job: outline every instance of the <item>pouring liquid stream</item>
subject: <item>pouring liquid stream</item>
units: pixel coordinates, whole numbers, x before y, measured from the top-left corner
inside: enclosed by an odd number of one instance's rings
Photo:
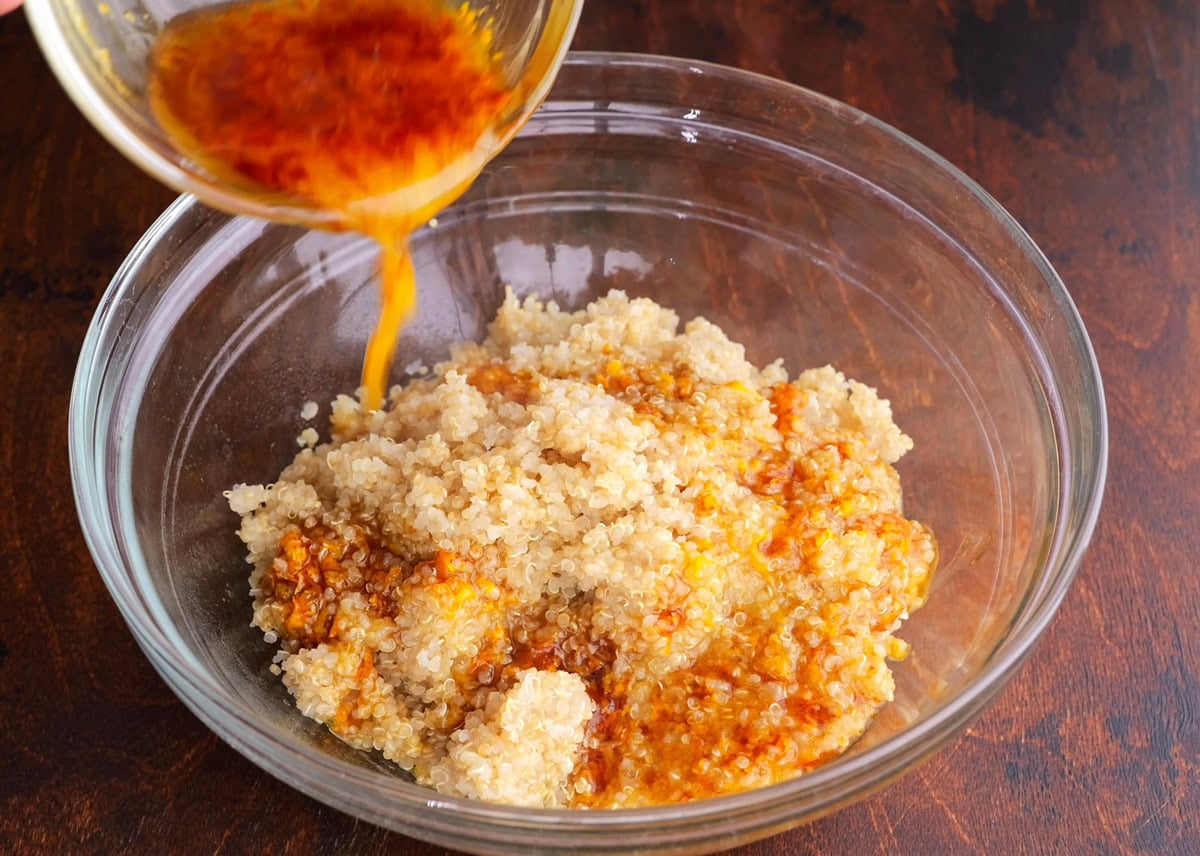
[[[249,3],[207,9],[174,19],[159,36],[151,62],[150,103],[155,116],[177,147],[225,183],[263,198],[280,198],[334,213],[330,227],[364,232],[381,247],[381,311],[363,362],[364,407],[376,410],[382,405],[398,332],[416,305],[416,281],[407,236],[466,190],[497,145],[496,128],[515,95],[502,76],[488,25],[466,7],[452,8],[437,0],[255,0]]]

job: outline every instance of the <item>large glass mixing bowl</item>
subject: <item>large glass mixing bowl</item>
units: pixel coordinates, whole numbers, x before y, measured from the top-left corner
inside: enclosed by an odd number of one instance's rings
[[[338,227],[344,216],[295,197],[255,193],[219,178],[177,149],[152,113],[149,98],[150,54],[159,32],[175,17],[206,8],[230,5],[229,0],[25,0],[28,17],[43,53],[75,104],[113,145],[147,172],[177,190],[186,191],[223,210],[309,226]],[[455,175],[440,178],[436,186],[458,186],[461,180],[477,172],[511,137],[543,100],[567,52],[584,0],[464,0],[490,22],[494,47],[502,55],[501,70],[514,95],[497,117],[489,137],[467,159],[454,165]]]
[[[206,724],[255,763],[299,789],[360,818],[443,845],[484,852],[720,849],[820,816],[886,784],[948,741],[978,714],[1013,673],[1054,615],[1090,538],[1105,478],[1106,422],[1099,375],[1081,320],[1053,269],[1012,218],[970,180],[920,145],[852,108],[777,81],[701,63],[641,56],[581,54],[567,61],[549,101],[463,198],[412,238],[421,296],[418,314],[400,337],[395,381],[411,361],[434,362],[457,340],[480,337],[507,285],[575,307],[614,286],[718,323],[760,363],[782,357],[791,371],[829,363],[881,390],[916,448],[900,462],[908,513],[933,527],[943,556],[928,603],[902,629],[913,654],[896,666],[897,696],[844,758],[778,786],[680,806],[613,811],[527,810],[442,796],[414,784],[379,757],[349,749],[297,712],[269,665],[273,650],[250,625],[249,570],[222,492],[237,482],[269,481],[295,453],[301,406],[354,388],[377,305],[375,247],[366,240],[219,214],[184,196],[151,229],[116,276],[86,339],[72,400],[70,447],[79,510],[97,565],[142,648],[171,687]]]

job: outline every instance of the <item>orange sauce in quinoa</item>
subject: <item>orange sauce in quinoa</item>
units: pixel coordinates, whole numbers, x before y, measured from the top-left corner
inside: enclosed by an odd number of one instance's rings
[[[361,231],[378,241],[381,249],[382,308],[364,360],[362,378],[369,410],[381,406],[398,331],[416,304],[415,276],[408,248],[408,234],[463,192],[476,175],[462,167],[486,140],[513,96],[504,82],[487,25],[465,5],[453,9],[439,0],[256,0],[187,14],[170,22],[158,38],[151,61],[150,100],[154,115],[176,145],[221,180],[271,203],[311,205],[338,214],[336,227]]]
[[[762,786],[814,768],[840,754],[814,738],[833,722],[877,707],[881,700],[856,694],[850,702],[829,690],[836,678],[827,664],[851,616],[848,597],[832,598],[820,616],[819,638],[803,658],[789,657],[778,636],[790,632],[788,614],[804,601],[786,581],[819,574],[821,547],[833,537],[830,526],[878,535],[880,560],[903,584],[873,594],[880,611],[871,632],[883,632],[924,601],[932,564],[911,576],[903,570],[923,544],[935,545],[929,529],[897,512],[873,509],[868,495],[851,488],[840,501],[832,499],[822,471],[808,471],[781,447],[748,466],[741,482],[755,494],[778,501],[783,512],[778,525],[750,547],[772,593],[716,637],[691,666],[661,676],[634,716],[636,688],[617,663],[621,654],[608,634],[593,623],[588,595],[548,598],[535,608],[508,612],[507,592],[490,582],[471,558],[440,550],[427,561],[402,563],[362,532],[347,541],[316,525],[285,534],[266,582],[268,597],[284,607],[283,633],[307,646],[337,639],[338,628],[332,619],[339,599],[348,591],[362,591],[374,616],[396,616],[399,600],[416,586],[447,586],[461,601],[484,595],[497,605],[497,620],[472,660],[453,674],[465,704],[443,719],[456,728],[471,710],[483,708],[490,692],[511,687],[523,669],[567,671],[580,677],[596,707],[573,778],[574,806],[613,807],[635,786],[634,805],[707,798],[743,788],[748,780]],[[706,390],[689,375],[609,360],[592,381],[631,404],[643,404],[642,419],[666,419],[661,408]],[[468,373],[468,382],[481,392],[527,406],[542,394],[535,376],[497,364],[482,364]],[[796,384],[780,383],[765,393],[783,437],[796,437],[808,393]],[[822,447],[842,461],[872,462],[863,446],[839,440]],[[361,725],[353,717],[355,695],[329,724],[336,734],[349,735]],[[656,626],[669,636],[686,620],[680,608],[660,610]],[[719,527],[725,511],[703,496],[697,502]],[[717,428],[699,421],[693,430],[715,438]],[[374,664],[364,657],[358,680],[370,677]],[[903,657],[904,647],[896,639],[889,657]],[[637,752],[641,759],[634,771],[628,762]],[[687,571],[682,569],[680,582],[686,589]]]

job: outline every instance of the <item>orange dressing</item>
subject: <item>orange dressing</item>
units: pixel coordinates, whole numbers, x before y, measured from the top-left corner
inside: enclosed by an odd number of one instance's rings
[[[382,308],[362,366],[368,409],[381,407],[398,331],[416,304],[416,287],[407,236],[466,189],[484,160],[473,156],[488,142],[499,117],[512,101],[512,92],[504,83],[488,27],[466,5],[454,9],[437,0],[259,0],[187,14],[169,23],[156,42],[151,63],[150,102],[155,116],[177,146],[218,178],[267,202],[300,204],[337,213],[336,227],[363,231],[381,244]]]

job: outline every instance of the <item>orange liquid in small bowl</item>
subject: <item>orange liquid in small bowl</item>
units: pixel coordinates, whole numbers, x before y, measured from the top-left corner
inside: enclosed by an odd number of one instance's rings
[[[154,115],[178,148],[222,180],[258,197],[280,197],[335,213],[338,227],[363,231],[381,244],[382,308],[363,363],[364,405],[373,410],[382,405],[397,335],[416,303],[416,283],[408,246],[408,235],[466,189],[485,159],[476,156],[512,100],[512,90],[504,83],[487,25],[465,6],[453,10],[438,0],[261,0],[186,14],[167,25],[154,47],[149,98]]]

